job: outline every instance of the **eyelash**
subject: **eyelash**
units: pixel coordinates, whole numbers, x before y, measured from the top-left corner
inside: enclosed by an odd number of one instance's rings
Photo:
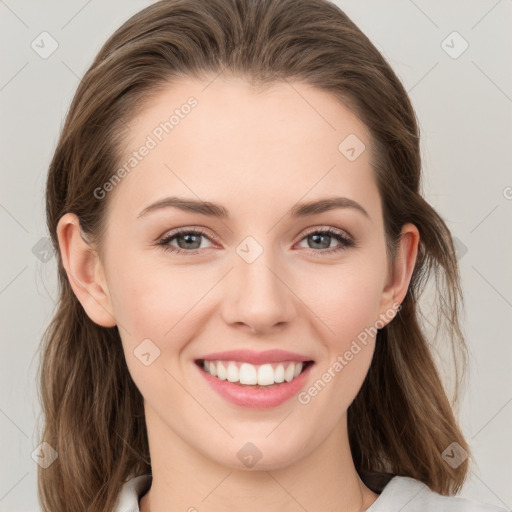
[[[336,239],[341,245],[335,248],[320,250],[309,249],[310,254],[328,255],[342,251],[352,247],[356,247],[356,242],[352,239],[345,236],[332,228],[325,229],[316,229],[304,234],[300,241],[301,241],[308,236],[315,234],[327,235]],[[169,242],[175,238],[187,234],[200,235],[210,239],[206,232],[200,229],[196,228],[194,229],[179,229],[165,236],[157,242],[158,246],[162,247],[163,250],[177,254],[197,255],[202,249],[186,250],[169,245]]]

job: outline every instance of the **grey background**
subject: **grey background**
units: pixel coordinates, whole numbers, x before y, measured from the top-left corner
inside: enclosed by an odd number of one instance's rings
[[[460,413],[461,426],[478,462],[460,495],[511,509],[512,503],[512,460],[511,311],[512,307],[511,252],[512,164],[511,135],[512,131],[511,0],[450,1],[402,0],[353,0],[337,2],[385,55],[409,91],[420,122],[425,175],[424,192],[431,204],[438,209],[457,239],[466,302],[465,331],[472,358],[469,384]],[[30,1],[0,0],[0,84],[1,134],[0,141],[1,177],[0,200],[1,251],[0,282],[1,337],[0,354],[0,511],[22,511],[39,510],[36,493],[36,464],[30,456],[39,443],[36,430],[40,412],[35,378],[39,357],[40,338],[53,313],[56,285],[55,257],[45,249],[44,194],[45,176],[68,106],[81,77],[104,41],[125,20],[151,1]],[[45,30],[59,43],[55,52],[44,60],[30,45]],[[455,31],[470,45],[457,59],[464,43]]]

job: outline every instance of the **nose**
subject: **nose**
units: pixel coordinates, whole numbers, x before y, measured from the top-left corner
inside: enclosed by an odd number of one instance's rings
[[[223,313],[225,321],[230,325],[245,329],[254,334],[271,334],[276,331],[280,331],[287,325],[291,323],[297,311],[297,298],[294,294],[291,278],[287,273],[283,265],[279,264],[276,259],[272,257],[271,251],[265,251],[254,261],[250,263],[235,254],[234,268],[229,274],[229,280],[226,284],[227,296],[223,302]]]

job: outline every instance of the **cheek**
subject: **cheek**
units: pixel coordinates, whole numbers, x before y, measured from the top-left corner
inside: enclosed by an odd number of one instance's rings
[[[320,321],[325,355],[317,369],[317,384],[304,397],[304,403],[314,399],[319,407],[329,407],[329,403],[337,403],[337,412],[346,410],[362,385],[372,360],[375,344],[376,322],[379,317],[379,310],[384,280],[385,263],[361,255],[356,264],[327,268],[314,279],[317,286],[308,288],[308,295],[312,302],[307,302]]]
[[[181,266],[173,268],[156,263],[154,258],[123,258],[111,275],[110,285],[114,312],[118,325],[128,368],[134,381],[146,400],[165,396],[167,405],[182,406],[182,389],[173,377],[179,373],[180,354],[184,351],[197,330],[197,316],[201,310],[201,299],[215,283],[214,277]]]
[[[342,282],[332,283],[337,287],[330,294],[330,299],[324,301],[324,308],[320,308],[322,321],[330,327],[323,339],[325,355],[317,366],[310,387],[305,389],[298,397],[300,403],[306,406],[309,413],[315,411],[319,414],[331,411],[323,417],[323,421],[332,426],[339,420],[342,413],[347,410],[359,391],[369,370],[374,352],[376,331],[374,326],[378,314],[379,294],[375,285],[347,278]]]
[[[366,265],[362,262],[357,270],[354,265],[338,266],[323,269],[315,275],[313,287],[308,279],[310,285],[302,289],[299,296],[307,298],[306,303],[326,329],[327,337],[340,349],[366,328],[373,326],[378,318],[384,284],[382,270],[376,263]]]
[[[114,314],[119,323],[122,327],[123,339],[131,350],[145,339],[150,339],[163,351],[172,341],[173,353],[181,349],[179,342],[185,344],[189,338],[187,330],[194,325],[194,319],[199,309],[197,305],[214,285],[219,276],[211,271],[201,270],[199,265],[195,267],[182,265],[176,266],[167,265],[153,255],[141,255],[130,257],[126,257],[111,269],[109,284]]]

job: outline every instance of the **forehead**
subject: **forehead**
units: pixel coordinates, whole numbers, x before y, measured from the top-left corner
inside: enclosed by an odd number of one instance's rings
[[[252,87],[245,79],[217,77],[209,80],[182,80],[155,94],[135,117],[130,120],[119,167],[126,169],[111,198],[114,207],[131,216],[129,209],[142,209],[149,202],[171,195],[181,195],[254,209],[257,204],[262,208],[275,208],[276,200],[289,206],[303,198],[309,200],[329,194],[345,195],[361,202],[379,203],[370,160],[370,139],[368,129],[351,111],[331,94],[303,83],[285,81],[272,84],[262,89]]]

